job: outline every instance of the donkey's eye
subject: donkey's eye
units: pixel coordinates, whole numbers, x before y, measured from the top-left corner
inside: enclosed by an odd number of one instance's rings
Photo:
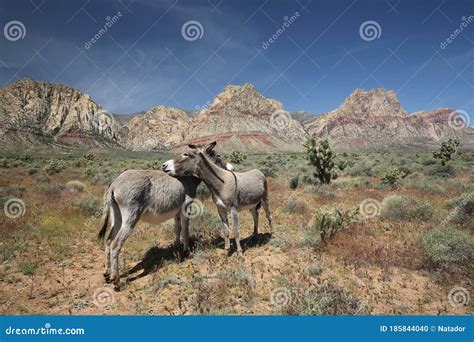
[[[187,157],[189,157],[189,154],[187,153],[183,153],[182,156]]]

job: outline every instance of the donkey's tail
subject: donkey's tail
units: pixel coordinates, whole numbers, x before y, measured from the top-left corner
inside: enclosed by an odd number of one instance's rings
[[[98,240],[103,241],[105,236],[108,224],[109,219],[111,202],[115,200],[113,196],[113,192],[109,187],[106,192],[104,196],[104,202],[103,215],[101,221],[101,229],[98,235]]]

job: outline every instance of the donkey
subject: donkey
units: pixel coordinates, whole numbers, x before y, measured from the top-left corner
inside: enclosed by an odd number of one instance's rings
[[[118,261],[120,252],[125,242],[132,232],[137,222],[141,219],[146,222],[158,224],[174,217],[175,244],[179,246],[181,233],[183,229],[183,251],[189,251],[189,219],[185,209],[196,195],[196,189],[201,182],[199,178],[191,176],[179,177],[171,177],[161,170],[127,170],[117,176],[109,186],[104,196],[104,210],[101,223],[101,229],[97,237],[103,242],[107,229],[109,218],[111,215],[111,229],[106,242],[105,252],[106,256],[106,264],[104,276],[107,282],[113,281],[117,286],[119,282],[119,276]],[[206,156],[219,167],[233,169],[232,165],[223,161],[220,156],[211,150]]]
[[[193,145],[189,145],[190,149],[173,160],[169,160],[162,165],[162,170],[175,177],[195,176],[201,179],[211,191],[213,200],[216,205],[218,212],[223,224],[223,230],[226,250],[230,250],[229,230],[227,216],[229,211],[231,214],[233,231],[238,253],[242,255],[242,248],[240,244],[238,225],[238,212],[244,210],[250,210],[254,223],[254,235],[258,234],[258,209],[263,206],[270,229],[272,231],[272,217],[269,208],[269,202],[267,184],[266,178],[262,172],[256,169],[241,173],[226,169],[221,168],[211,159],[206,156],[212,151],[217,142],[212,142],[201,149]]]

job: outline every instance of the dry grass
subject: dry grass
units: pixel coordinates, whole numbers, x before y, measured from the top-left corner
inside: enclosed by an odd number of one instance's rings
[[[96,240],[99,221],[94,198],[100,201],[108,182],[97,175],[87,175],[86,169],[107,170],[107,175],[114,175],[128,167],[147,168],[150,159],[117,159],[101,157],[85,162],[80,157],[55,163],[48,158],[38,157],[26,162],[13,158],[3,159],[0,179],[2,206],[9,198],[21,198],[27,207],[24,216],[13,218],[3,216],[0,225],[1,240],[0,245],[0,314],[311,314],[472,314],[472,306],[455,308],[449,305],[447,294],[453,286],[462,286],[472,292],[474,275],[472,263],[453,265],[449,268],[438,268],[424,252],[420,242],[420,235],[437,227],[452,209],[448,205],[449,200],[472,190],[472,174],[467,171],[474,163],[472,153],[453,163],[457,171],[455,179],[427,177],[420,173],[401,182],[399,188],[392,190],[381,185],[379,175],[365,176],[367,160],[386,160],[387,166],[377,164],[381,172],[402,157],[395,154],[354,157],[355,165],[333,184],[321,187],[299,181],[295,190],[287,186],[295,168],[301,171],[300,180],[311,171],[300,156],[278,156],[280,168],[273,170],[277,177],[269,179],[271,206],[274,218],[274,233],[271,238],[262,212],[259,238],[249,239],[254,227],[250,213],[243,213],[239,216],[244,257],[224,253],[219,220],[210,197],[201,198],[206,208],[205,214],[191,223],[193,250],[185,259],[173,245],[173,229],[170,221],[156,227],[140,222],[124,247],[120,260],[122,273],[133,271],[126,276],[128,283],[122,291],[114,293],[114,301],[105,307],[97,307],[93,302],[93,293],[97,288],[108,287],[102,278],[104,256],[103,247]],[[316,237],[306,235],[317,209],[338,207],[346,209],[356,207],[367,197],[381,201],[389,195],[405,196],[432,204],[435,213],[422,219],[401,218],[396,220],[381,217],[369,218],[360,217],[345,230],[339,232],[323,245]],[[269,164],[266,156],[250,156],[237,168],[246,169]],[[293,298],[281,305],[273,300],[276,289],[286,288]],[[472,237],[472,229],[460,222],[453,222],[459,230]],[[423,170],[422,164],[414,161],[413,169]],[[363,166],[357,166],[358,158],[364,162]]]

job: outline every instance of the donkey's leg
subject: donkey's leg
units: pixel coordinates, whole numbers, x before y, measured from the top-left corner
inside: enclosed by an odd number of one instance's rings
[[[266,195],[262,201],[262,206],[263,206],[270,229],[270,233],[272,233],[272,216],[269,208],[269,204],[268,195]]]
[[[181,227],[181,213],[179,212],[175,217],[174,219],[175,223],[174,229],[175,235],[175,246],[178,247],[180,246]]]
[[[124,243],[130,235],[139,217],[136,213],[128,213],[124,214],[122,226],[121,226],[120,230],[115,238],[112,242],[110,247],[111,249],[111,277],[112,281],[118,285],[119,281],[119,265],[118,263],[119,259],[119,255]]]
[[[108,282],[110,278],[111,262],[111,250],[110,246],[113,239],[117,235],[122,223],[122,219],[119,206],[113,201],[112,201],[110,209],[112,211],[111,220],[111,230],[105,244],[106,264],[106,269],[104,275],[107,282]]]
[[[255,206],[255,208],[250,209],[251,214],[252,214],[254,225],[254,230],[253,235],[255,235],[255,237],[258,233],[258,229],[259,219],[258,210]]]
[[[183,238],[183,250],[186,252],[190,251],[189,250],[189,218],[183,210],[181,210],[180,215],[180,222],[181,226],[180,227],[182,232]]]
[[[223,232],[225,243],[225,250],[229,250],[230,249],[229,230],[228,223],[227,212],[224,210],[219,210],[218,208],[218,212],[222,222],[223,226]]]
[[[231,208],[231,213],[233,224],[232,228],[233,228],[234,237],[236,244],[237,248],[237,252],[240,254],[242,254],[242,248],[240,243],[240,239],[238,225],[238,213],[235,207]]]

